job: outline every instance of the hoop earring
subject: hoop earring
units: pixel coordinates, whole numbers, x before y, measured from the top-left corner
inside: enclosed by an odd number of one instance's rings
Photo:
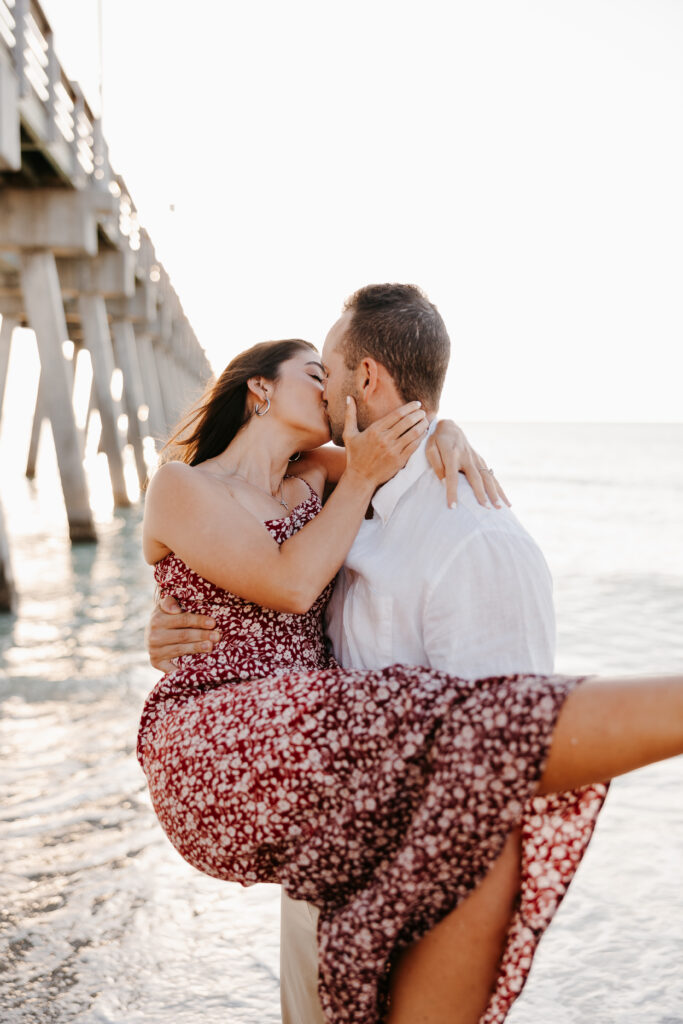
[[[266,401],[265,406],[261,412],[261,406],[257,405],[254,407],[254,411],[257,416],[263,416],[269,411],[270,407],[270,400],[268,396],[266,396]]]
[[[301,452],[296,452],[289,460],[289,462],[296,462],[300,460],[301,458]]]

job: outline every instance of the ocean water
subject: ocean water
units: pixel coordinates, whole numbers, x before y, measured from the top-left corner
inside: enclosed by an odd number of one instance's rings
[[[156,823],[134,754],[137,717],[157,674],[146,663],[142,630],[152,601],[151,573],[140,557],[140,510],[110,514],[100,458],[92,466],[101,541],[95,546],[69,548],[48,437],[36,486],[20,475],[25,442],[5,426],[0,444],[2,500],[11,536],[20,603],[17,617],[0,616],[0,850],[0,1021],[10,1024],[169,1024],[277,1024],[279,891],[270,885],[245,889],[199,875],[176,855]],[[572,672],[683,672],[683,425],[471,425],[467,431],[507,487],[514,510],[543,547],[554,575],[558,619],[558,670]],[[512,1023],[683,1024],[683,758],[632,773],[614,783],[590,848],[553,926],[544,938],[525,991],[509,1018]]]

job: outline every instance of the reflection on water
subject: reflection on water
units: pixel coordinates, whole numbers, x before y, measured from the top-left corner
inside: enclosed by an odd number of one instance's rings
[[[57,1021],[175,1022],[216,1021],[277,1021],[278,901],[274,886],[246,891],[197,874],[176,855],[157,826],[133,750],[141,702],[156,677],[143,658],[143,624],[150,605],[150,574],[139,558],[139,513],[134,511],[101,528],[99,545],[75,548],[34,533],[15,542],[15,561],[23,583],[19,618],[0,620],[4,672],[0,690],[2,709],[3,868],[0,877],[3,940],[7,945],[0,991],[0,1020],[20,1024]]]
[[[137,509],[100,524],[100,544],[71,549],[65,541],[57,495],[54,515],[28,488],[6,503],[21,598],[18,618],[0,618],[0,758],[2,861],[0,868],[0,1020],[9,1024],[114,1024],[274,1024],[278,1019],[278,893],[267,885],[246,890],[197,874],[178,857],[157,826],[134,754],[137,721],[144,696],[156,679],[143,654],[143,627],[150,606],[151,578],[139,555],[140,517]],[[510,1017],[512,1024],[573,1024],[590,1019],[598,1024],[683,1024],[683,766],[681,759],[636,773],[615,784],[586,859],[553,928],[545,938],[524,996]],[[542,482],[542,442],[536,446],[534,479],[514,458],[522,442],[490,427],[481,445],[509,484],[517,511],[541,540],[555,572],[560,630],[560,668],[565,671],[670,669],[683,666],[683,558],[681,528],[672,494],[657,496],[657,537],[622,489],[631,481],[625,470],[605,488],[585,464],[583,481]],[[609,466],[619,468],[619,450],[612,450]]]

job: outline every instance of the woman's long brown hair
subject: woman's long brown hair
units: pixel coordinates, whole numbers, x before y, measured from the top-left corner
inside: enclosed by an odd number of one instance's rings
[[[316,349],[312,344],[301,339],[262,342],[241,353],[232,360],[217,380],[210,385],[200,402],[179,423],[162,450],[162,461],[177,460],[192,465],[196,465],[223,452],[250,417],[247,406],[248,380],[254,377],[262,377],[271,381],[277,381],[281,366],[303,349]]]

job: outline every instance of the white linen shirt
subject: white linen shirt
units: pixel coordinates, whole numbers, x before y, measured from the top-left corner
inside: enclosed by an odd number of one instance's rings
[[[516,673],[553,673],[555,630],[551,576],[540,549],[507,507],[497,510],[480,506],[463,475],[458,482],[458,509],[448,509],[444,484],[434,475],[425,455],[426,440],[410,459],[406,467],[377,491],[372,501],[373,518],[364,521],[339,576],[327,612],[327,630],[336,658],[344,668],[380,668],[394,663],[413,664],[446,670],[464,679]]]

